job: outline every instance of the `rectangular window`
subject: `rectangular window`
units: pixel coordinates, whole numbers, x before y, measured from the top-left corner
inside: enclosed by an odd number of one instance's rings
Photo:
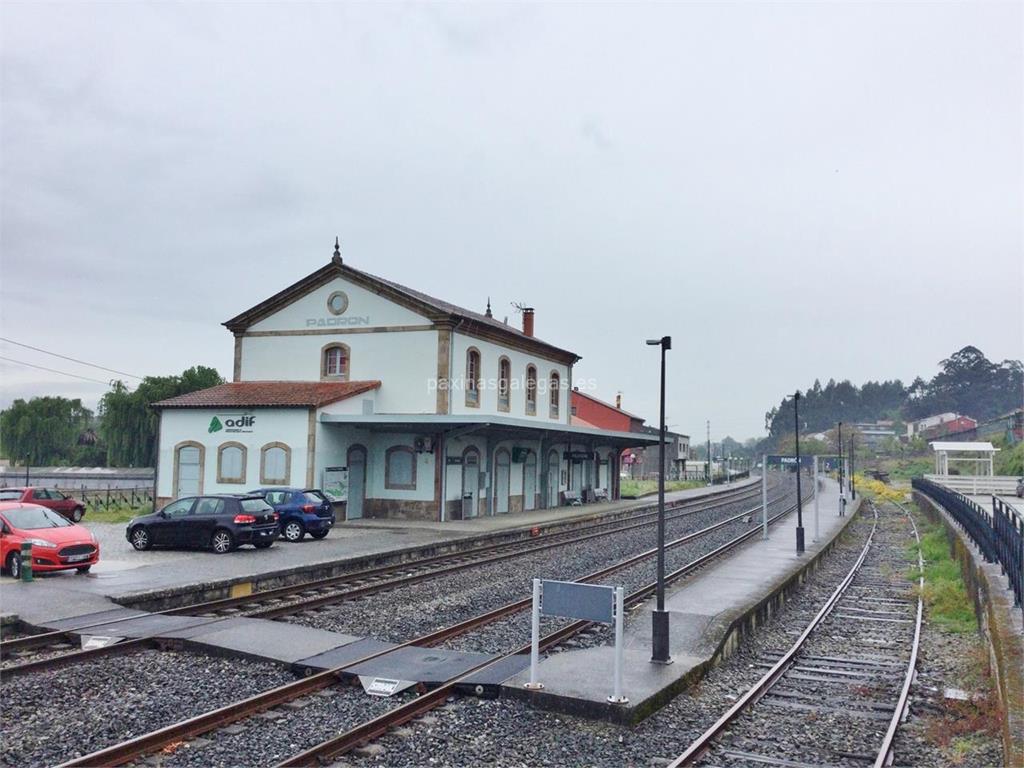
[[[387,450],[385,460],[385,487],[389,489],[412,490],[416,489],[416,454],[410,447],[396,446]]]

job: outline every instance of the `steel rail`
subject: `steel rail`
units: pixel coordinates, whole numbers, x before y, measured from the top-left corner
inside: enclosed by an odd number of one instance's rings
[[[177,615],[210,612],[267,600],[286,597],[304,592],[375,577],[385,573],[413,569],[484,553],[517,548],[546,539],[560,539],[550,544],[515,552],[512,556],[525,555],[549,546],[585,540],[594,536],[594,529],[620,526],[611,532],[621,531],[652,524],[631,519],[627,521],[617,520],[596,523],[587,527],[591,532],[581,537],[571,538],[572,530],[547,533],[537,537],[481,546],[406,562],[379,566],[303,583],[278,587],[240,597],[220,598],[202,603],[150,612],[150,615]],[[48,631],[0,642],[0,658],[17,651],[26,650],[59,641],[80,630],[132,620],[135,616],[103,620],[69,629]],[[694,499],[683,499],[673,502],[672,511],[683,510],[682,514],[671,516],[672,520],[712,509],[756,495],[756,489],[739,488]],[[646,512],[654,504],[646,504],[622,510],[640,512],[642,517],[654,517],[656,511]],[[465,567],[491,562],[486,556],[469,562]],[[712,499],[714,503],[701,506],[701,502]],[[426,578],[437,575],[438,571],[431,571]]]
[[[494,621],[524,608],[530,600],[520,600],[416,639],[370,654],[337,667],[323,671],[245,699],[133,738],[61,764],[58,768],[90,768],[120,765],[160,749],[173,742],[195,737],[236,721],[339,682],[344,670],[402,648],[412,646],[428,647],[487,623]],[[653,549],[588,575],[585,579],[597,579],[611,572],[631,566],[655,553]],[[586,621],[572,624],[546,637],[547,647],[589,625]],[[677,546],[726,525],[728,521],[721,521],[702,531],[689,534],[668,544],[666,548]],[[518,653],[521,649],[498,659],[490,660],[440,687],[449,692],[465,675],[487,667],[503,658]],[[740,543],[761,530],[756,526],[710,554],[719,553]],[[709,558],[706,554],[666,577],[670,580],[704,563]],[[769,519],[772,523],[796,509],[796,503]],[[432,691],[413,701],[434,700]],[[649,594],[651,586],[635,593]]]
[[[878,514],[874,502],[870,502],[874,516],[872,528],[858,558],[851,569],[819,611],[784,655],[709,728],[688,747],[686,751],[670,764],[668,768],[679,768],[692,764],[707,752],[711,745],[738,716],[770,690],[794,664],[797,656],[811,635],[842,598],[860,569],[871,547],[878,523]],[[892,746],[895,735],[906,708],[917,659],[923,609],[923,602],[919,589],[913,644],[898,702],[874,764],[878,768],[891,764]],[[920,542],[918,531],[912,517],[902,505],[896,504],[910,520],[916,539]],[[923,560],[919,551],[919,567],[923,570]],[[923,572],[918,585],[923,587]]]
[[[458,685],[474,674],[513,656],[528,653],[532,646],[528,643],[495,659],[486,661],[416,698],[322,743],[306,750],[278,764],[276,768],[293,768],[305,766],[320,766],[382,735],[392,728],[399,726],[442,704],[455,692]],[[736,547],[761,531],[760,524],[666,575],[665,582],[672,582],[694,571],[713,559]],[[539,641],[540,650],[546,650],[588,627],[595,622],[579,620],[548,634]],[[646,599],[657,590],[657,581],[636,590],[624,599],[624,605],[632,607]],[[617,565],[593,574],[579,581],[593,580],[626,566]],[[773,524],[796,509],[795,504],[771,517],[768,524]],[[523,608],[530,603],[531,598],[520,602]],[[666,549],[682,542],[676,541],[666,545]],[[646,554],[657,553],[655,549]]]
[[[877,525],[877,509],[874,522],[860,554],[853,566],[808,625],[804,629],[793,644],[771,668],[768,672],[752,685],[717,721],[692,743],[682,754],[669,764],[668,768],[678,768],[691,764],[708,750],[715,739],[744,711],[763,696],[785,673],[793,664],[797,655],[812,633],[832,610],[845,593],[861,567],[869,551]]]
[[[911,513],[901,504],[892,502],[906,514],[911,524],[918,546],[918,559],[919,571],[918,596],[913,643],[900,695],[890,723],[874,763],[874,768],[880,768],[891,765],[894,760],[893,747],[896,733],[907,711],[910,690],[915,673],[919,648],[923,614],[924,570],[924,562],[920,544],[920,537],[918,529]]]
[[[249,612],[248,616],[271,618],[295,614],[316,607],[343,602],[352,599],[393,589],[475,567],[527,555],[540,551],[588,540],[611,533],[619,533],[638,527],[649,526],[650,522],[631,524],[614,530],[590,533],[567,540],[552,542],[539,546],[478,559],[431,571],[426,571],[322,596],[299,601],[284,606]],[[17,676],[22,674],[60,667],[118,653],[117,648],[123,648],[125,652],[138,649],[144,641],[160,639],[159,634],[145,636],[134,641],[119,643],[106,647],[73,652],[8,667],[0,671],[0,676]],[[688,511],[672,516],[674,520],[731,503],[736,503],[737,498]],[[260,597],[254,600],[253,596],[229,599],[246,603],[256,602],[260,599],[267,599],[265,593],[260,593]],[[726,523],[760,510],[759,506],[727,518]],[[109,623],[128,621],[137,617],[129,616]],[[309,587],[291,588],[297,592],[307,591]],[[222,617],[211,617],[208,623],[222,620]],[[776,503],[784,496],[774,498],[771,503]],[[76,632],[89,626],[65,631]],[[211,602],[219,604],[220,600]]]

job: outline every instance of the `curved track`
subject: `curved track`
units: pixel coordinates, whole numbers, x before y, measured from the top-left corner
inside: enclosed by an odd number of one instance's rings
[[[872,763],[878,768],[891,764],[893,740],[906,709],[917,661],[923,606],[919,588],[916,600],[907,598],[907,584],[899,575],[907,542],[905,522],[909,521],[914,541],[920,541],[914,519],[901,506],[899,519],[884,508],[881,519],[875,503],[869,503],[876,519],[856,563],[793,643],[758,681],[739,697],[735,704],[670,764],[670,768],[702,764],[721,766],[861,766]]]

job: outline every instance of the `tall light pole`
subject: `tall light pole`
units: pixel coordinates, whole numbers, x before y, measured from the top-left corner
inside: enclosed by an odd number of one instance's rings
[[[652,613],[652,663],[668,664],[672,661],[669,652],[669,616],[665,609],[664,581],[665,569],[665,468],[666,434],[665,402],[666,386],[665,376],[666,352],[671,349],[671,336],[665,336],[660,339],[647,340],[646,344],[661,347],[660,392],[660,432],[659,455],[657,551],[657,576],[656,609]]]
[[[801,467],[799,441],[800,426],[799,421],[798,407],[800,396],[799,389],[794,396],[795,440],[796,468],[797,476],[797,501],[798,523],[796,530],[796,551],[799,556],[805,552],[804,540],[804,529],[802,523],[801,477]]]
[[[850,481],[851,501],[856,501],[855,478],[855,474],[854,463],[855,459],[854,446],[854,434],[851,434],[850,439],[849,453],[850,461]]]
[[[838,472],[840,492],[840,498],[843,494],[844,472],[843,452],[842,429],[842,424],[841,420],[838,424],[838,433],[837,438],[839,458],[839,465]]]

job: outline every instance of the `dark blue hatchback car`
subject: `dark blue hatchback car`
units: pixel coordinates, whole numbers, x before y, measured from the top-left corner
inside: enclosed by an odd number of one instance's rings
[[[299,542],[308,532],[313,538],[320,539],[326,536],[335,523],[335,514],[332,504],[320,490],[314,489],[286,488],[259,488],[249,493],[263,496],[280,516],[280,525],[281,537],[290,542]]]

